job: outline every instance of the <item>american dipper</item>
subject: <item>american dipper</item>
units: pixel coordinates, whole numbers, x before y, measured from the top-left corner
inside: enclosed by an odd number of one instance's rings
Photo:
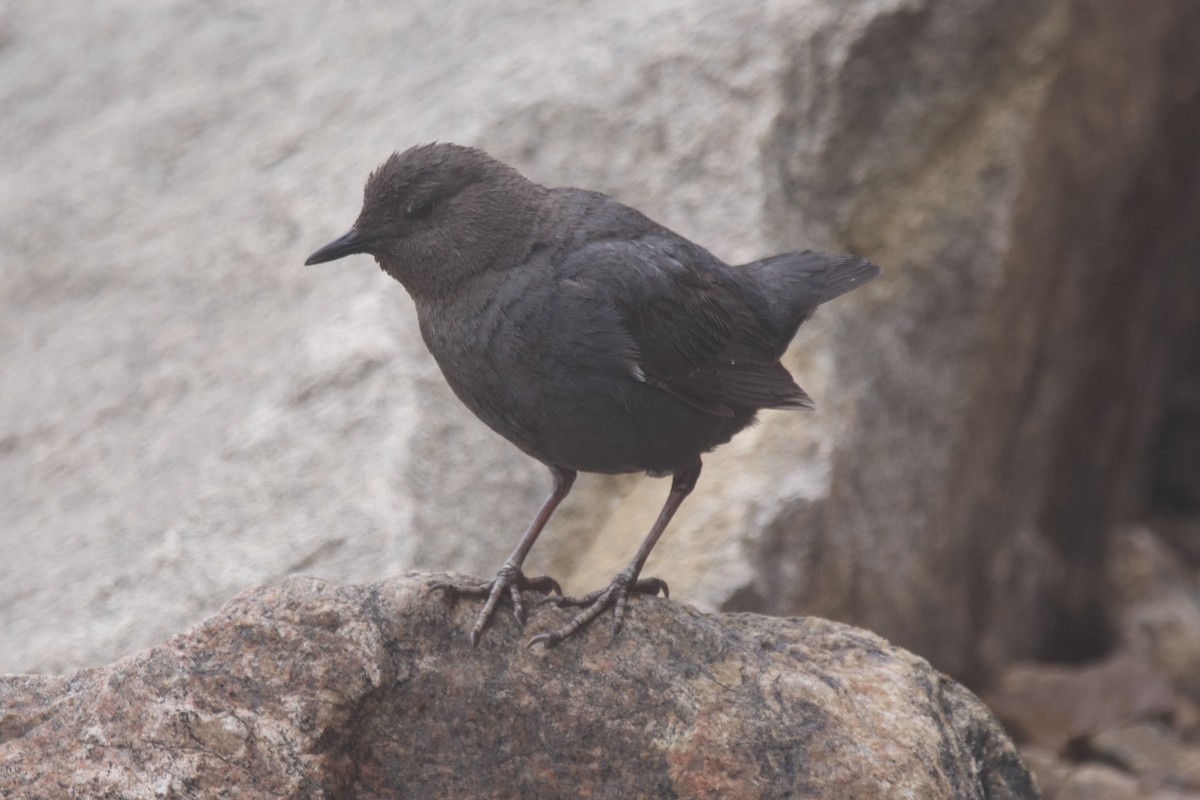
[[[567,625],[530,639],[553,647],[612,607],[614,634],[620,629],[628,593],[667,594],[665,581],[639,577],[648,555],[701,473],[701,457],[752,423],[762,408],[813,408],[809,398],[779,361],[801,323],[820,305],[878,276],[880,269],[862,258],[808,251],[776,255],[736,267],[604,194],[573,188],[545,188],[477,149],[439,142],[394,154],[367,178],[362,209],[351,231],[309,256],[309,266],[364,252],[407,289],[415,303],[422,337],[456,396],[487,425],[551,470],[553,488],[511,555],[490,583],[443,582],[435,586],[453,596],[487,598],[469,637],[474,645],[506,594],[519,624],[525,619],[520,591],[556,592],[555,602],[584,608]],[[673,477],[667,501],[631,562],[605,588],[577,597],[562,597],[558,583],[548,576],[527,578],[520,568],[536,539],[580,471],[610,474],[640,472]]]

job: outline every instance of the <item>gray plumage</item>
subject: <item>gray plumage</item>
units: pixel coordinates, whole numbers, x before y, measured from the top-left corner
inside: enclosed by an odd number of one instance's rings
[[[797,330],[817,306],[879,275],[878,267],[861,258],[808,251],[771,256],[736,268],[725,264],[706,250],[603,194],[571,188],[546,189],[476,149],[435,143],[392,155],[367,181],[363,208],[352,231],[309,257],[311,265],[359,252],[368,253],[412,294],[423,339],[457,397],[490,427],[553,471],[556,489],[539,516],[541,524],[566,493],[575,472],[675,474],[675,509],[699,474],[701,454],[730,440],[765,408],[812,408],[812,402],[779,361]],[[484,587],[444,586],[454,592],[489,596],[488,617],[507,589],[521,618],[519,588],[529,583],[518,568],[541,528],[536,519],[507,566],[513,568]],[[611,604],[622,612],[626,591],[637,590],[640,562],[623,587],[609,586],[609,597],[592,600],[585,623]],[[551,645],[582,626],[582,622],[559,637],[538,637]],[[477,639],[488,619],[482,617],[471,638]]]

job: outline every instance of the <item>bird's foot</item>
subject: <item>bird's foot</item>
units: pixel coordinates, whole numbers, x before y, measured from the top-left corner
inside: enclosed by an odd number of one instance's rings
[[[584,607],[584,610],[556,631],[536,635],[529,640],[528,647],[540,643],[549,648],[558,644],[597,618],[609,608],[613,608],[612,635],[616,635],[622,627],[628,596],[631,592],[656,596],[660,593],[665,597],[669,597],[669,590],[665,581],[657,578],[635,579],[634,574],[630,569],[618,574],[607,587],[581,596],[563,597],[547,597],[541,602],[564,606]]]
[[[472,646],[476,646],[483,632],[489,623],[503,597],[507,594],[513,607],[513,616],[522,627],[525,620],[525,608],[521,595],[521,591],[535,591],[547,594],[554,593],[561,596],[562,591],[557,581],[549,576],[526,577],[520,567],[510,561],[505,563],[492,581],[439,581],[430,586],[430,590],[441,591],[451,600],[463,597],[487,599],[469,635]]]

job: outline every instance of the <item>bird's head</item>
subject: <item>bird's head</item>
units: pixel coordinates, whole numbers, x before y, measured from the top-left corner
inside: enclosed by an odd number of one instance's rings
[[[476,149],[445,143],[418,146],[391,156],[370,175],[365,186],[363,207],[353,227],[344,235],[314,252],[305,264],[319,264],[357,253],[371,254],[385,271],[402,283],[415,296],[428,296],[452,289],[461,281],[483,271],[515,239],[526,235],[543,188],[525,179],[515,170]]]

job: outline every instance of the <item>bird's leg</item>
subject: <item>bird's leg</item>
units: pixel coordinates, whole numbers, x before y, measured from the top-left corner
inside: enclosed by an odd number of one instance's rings
[[[640,573],[651,551],[681,504],[694,488],[701,470],[701,463],[698,458],[694,464],[674,474],[670,493],[656,521],[628,566],[614,577],[607,587],[581,596],[550,598],[546,599],[560,606],[565,605],[584,607],[583,611],[558,630],[534,636],[529,642],[530,646],[540,643],[553,647],[591,622],[609,608],[613,608],[612,634],[616,635],[622,626],[628,594],[631,592],[669,596],[667,584],[659,578],[639,579]]]
[[[512,553],[491,582],[468,583],[444,581],[433,584],[430,589],[443,591],[449,598],[464,597],[487,599],[470,633],[471,644],[475,646],[505,594],[509,596],[513,606],[513,614],[519,624],[524,625],[525,610],[521,597],[522,590],[561,594],[561,588],[555,579],[546,575],[528,578],[523,573],[521,567],[528,553],[555,510],[568,494],[576,477],[574,470],[550,466],[554,487]]]

